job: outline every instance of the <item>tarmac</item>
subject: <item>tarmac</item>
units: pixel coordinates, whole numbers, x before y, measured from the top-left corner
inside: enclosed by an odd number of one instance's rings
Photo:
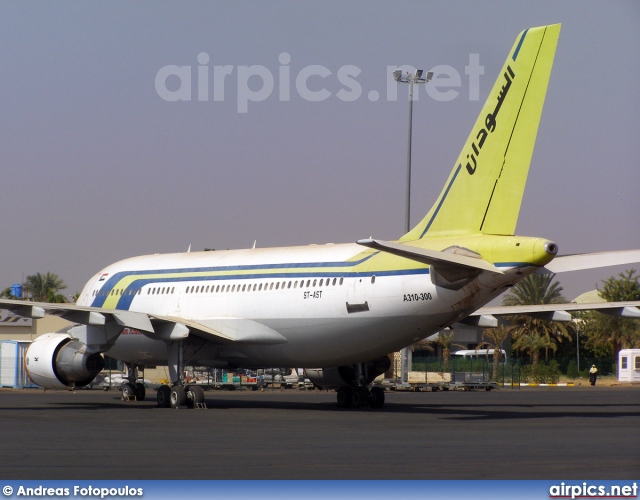
[[[207,410],[157,408],[153,391],[144,402],[121,401],[118,392],[84,391],[1,390],[0,400],[0,478],[17,480],[84,479],[430,479],[637,479],[640,468],[640,386],[595,386],[586,385],[571,387],[527,387],[489,391],[387,392],[384,409],[337,409],[335,392],[286,390],[206,392]]]

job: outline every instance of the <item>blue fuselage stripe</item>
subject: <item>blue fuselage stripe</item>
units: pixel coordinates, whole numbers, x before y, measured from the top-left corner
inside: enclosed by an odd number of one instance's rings
[[[334,272],[305,272],[257,273],[234,275],[215,275],[193,276],[142,278],[132,281],[119,298],[115,309],[122,310],[128,310],[134,298],[143,287],[155,283],[165,285],[184,282],[217,282],[258,279],[284,279],[288,280],[305,279],[367,277],[376,276],[376,277],[410,275],[429,274],[429,268],[422,268],[418,269],[385,271],[353,272],[346,273]],[[101,307],[111,295],[112,287],[106,290],[104,286],[100,291],[100,295],[96,296],[92,304],[93,307]],[[121,278],[131,274],[144,274],[140,273],[121,273]]]

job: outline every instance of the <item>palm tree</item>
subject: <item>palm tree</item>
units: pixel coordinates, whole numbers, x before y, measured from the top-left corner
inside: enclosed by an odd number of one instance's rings
[[[587,337],[586,347],[600,355],[613,355],[617,360],[619,350],[623,348],[634,348],[640,346],[640,320],[607,315],[598,312],[592,311],[585,314],[584,331]],[[598,288],[599,295],[608,302],[617,301],[635,301],[640,300],[640,276],[635,275],[635,269],[629,269],[617,275],[620,278],[611,277],[603,282],[602,288]]]
[[[30,293],[33,300],[39,302],[66,302],[65,297],[58,292],[64,289],[68,286],[56,274],[48,272],[45,275],[38,273],[26,277],[25,284],[26,290]]]
[[[503,305],[510,306],[553,304],[568,303],[562,294],[563,289],[557,281],[553,282],[554,274],[531,274],[518,283],[504,298]],[[538,334],[545,337],[549,340],[553,339],[558,342],[562,342],[562,338],[571,339],[571,335],[566,325],[560,322],[545,320],[523,315],[516,315],[512,321],[511,332],[516,339],[522,336]]]
[[[492,380],[497,381],[497,377],[499,365],[502,355],[502,351],[501,346],[504,340],[511,334],[511,329],[501,324],[498,328],[488,328],[483,331],[483,338],[488,339],[480,343],[476,348],[476,352],[483,348],[494,349],[493,366],[493,371]]]
[[[539,353],[541,349],[552,349],[554,352],[557,348],[557,346],[553,340],[537,333],[530,335],[523,335],[517,339],[513,346],[514,348],[523,350],[531,356],[534,376],[537,372],[537,368],[539,359]]]
[[[454,331],[450,330],[452,331],[446,332],[440,332],[437,337],[433,342],[442,348],[443,362],[443,372],[448,372],[448,366],[451,354],[451,348],[455,346],[456,347],[465,348],[465,346],[459,344],[455,344],[452,342]]]

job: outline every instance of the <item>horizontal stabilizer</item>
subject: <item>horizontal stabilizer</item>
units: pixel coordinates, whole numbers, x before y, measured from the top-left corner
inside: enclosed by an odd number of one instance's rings
[[[629,250],[625,251],[615,251],[595,253],[558,256],[554,260],[538,271],[539,274],[543,274],[564,272],[606,267],[610,266],[631,264],[640,262],[640,250]]]
[[[482,259],[452,253],[430,250],[402,244],[373,239],[364,239],[356,241],[359,244],[371,248],[389,253],[429,265],[434,265],[438,266],[442,269],[453,269],[478,270],[491,272],[497,274],[503,274],[503,272],[493,265]]]

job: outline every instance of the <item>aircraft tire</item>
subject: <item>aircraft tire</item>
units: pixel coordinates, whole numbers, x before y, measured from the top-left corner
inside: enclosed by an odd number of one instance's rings
[[[188,404],[191,408],[195,408],[199,404],[204,403],[205,398],[204,391],[201,386],[192,385],[187,387],[187,393],[189,393],[187,399]]]
[[[137,396],[136,391],[136,386],[133,384],[129,382],[124,382],[126,383],[123,383],[121,388],[122,392],[122,399],[126,401],[131,399],[136,396]]]
[[[385,402],[385,395],[384,390],[380,387],[373,387],[370,392],[369,404],[371,408],[379,409],[383,407]]]
[[[366,406],[369,401],[370,397],[370,392],[365,388],[360,388],[352,389],[352,406],[355,408]]]
[[[338,408],[348,408],[352,406],[353,400],[353,392],[351,388],[347,386],[342,386],[337,392],[337,404]]]
[[[138,401],[142,401],[145,399],[146,395],[146,390],[144,384],[139,382],[135,384],[135,390],[136,400]]]
[[[159,407],[164,408],[170,408],[170,398],[171,388],[167,385],[162,385],[158,388],[157,395],[157,402]]]
[[[170,394],[170,404],[172,408],[178,408],[186,405],[187,401],[186,392],[183,386],[176,385],[172,388]]]

